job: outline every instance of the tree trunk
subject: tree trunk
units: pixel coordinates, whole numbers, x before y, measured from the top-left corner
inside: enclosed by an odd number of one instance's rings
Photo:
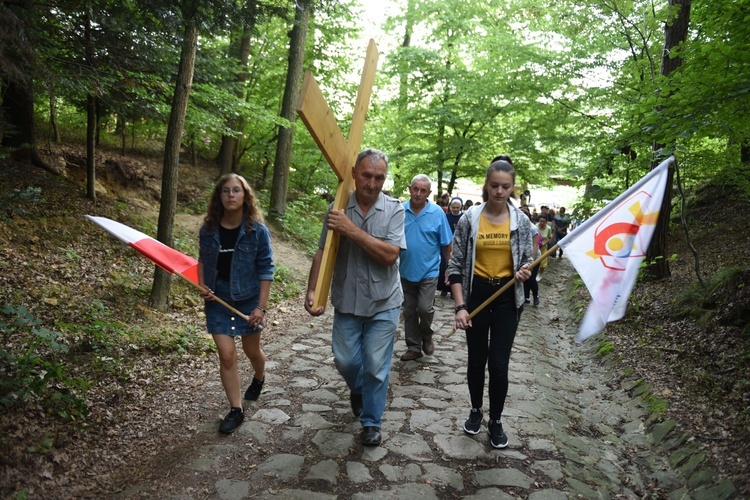
[[[95,168],[96,164],[96,110],[96,97],[90,93],[87,97],[87,125],[86,134],[87,156],[86,160],[87,172],[87,187],[86,194],[89,199],[96,200],[95,186],[96,178]]]
[[[60,137],[59,128],[57,123],[55,85],[53,81],[49,86],[50,112],[50,139],[53,143],[58,144],[60,143]]]
[[[87,156],[86,160],[87,172],[87,188],[86,193],[88,198],[92,200],[96,200],[95,185],[96,181],[95,164],[96,146],[98,142],[96,138],[96,98],[93,93],[94,83],[92,80],[89,84],[91,89],[87,96],[87,121],[86,136]],[[93,52],[93,48],[91,36],[91,27],[90,10],[86,12],[84,29],[85,35],[85,57],[87,63],[92,70],[94,61]]]
[[[6,42],[15,48],[3,53],[4,58],[0,66],[0,111],[7,127],[2,135],[1,146],[10,150],[11,159],[23,162],[29,162],[35,165],[53,171],[42,160],[36,147],[35,136],[33,83],[27,75],[32,73],[31,62],[33,58],[33,50],[29,42],[30,38],[24,28],[24,24],[15,13],[0,2],[0,21]],[[27,8],[31,5],[23,4],[22,7]]]
[[[10,129],[3,134],[1,145],[11,151],[10,155],[12,159],[22,162],[27,162],[49,170],[49,166],[40,158],[35,142],[35,130],[33,106],[34,99],[30,82],[0,77],[0,90],[2,94],[2,103],[0,109]]]
[[[223,135],[222,141],[218,157],[221,175],[236,170],[236,162],[237,151],[235,137],[230,135]],[[247,79],[248,75],[246,68],[248,63],[250,51],[250,26],[245,26],[240,40],[239,57],[240,66],[244,69],[237,75],[237,81],[240,85],[236,95],[240,99],[244,97],[244,91],[242,88]],[[237,132],[239,120],[236,116],[229,119],[226,127]]]
[[[171,247],[173,243],[173,230],[176,208],[178,181],[178,174],[181,144],[187,106],[192,84],[197,49],[198,31],[198,25],[194,19],[189,19],[186,23],[182,46],[176,86],[173,98],[165,146],[161,194],[161,201],[157,233],[157,240]],[[161,311],[166,310],[171,283],[170,274],[157,267],[155,273],[151,296],[151,305]]]
[[[296,5],[295,21],[291,34],[288,63],[288,69],[282,105],[281,116],[291,122],[296,120],[296,103],[299,96],[304,58],[304,52],[311,7],[311,0],[300,0]],[[293,127],[280,126],[276,152],[271,190],[269,217],[273,219],[284,218],[287,198],[289,167],[293,137]]]
[[[649,262],[646,272],[655,279],[662,279],[671,275],[667,257],[668,253],[667,249],[669,230],[669,223],[671,212],[672,189],[674,180],[674,169],[670,167],[664,196],[655,231],[646,254],[646,262]],[[678,8],[678,16],[665,25],[665,42],[660,73],[664,76],[668,76],[682,64],[682,57],[670,57],[670,53],[686,39],[688,31],[690,16],[691,0],[669,0],[670,8]],[[666,146],[662,144],[654,143],[653,147],[654,157],[651,168],[655,168],[663,159],[661,152]]]

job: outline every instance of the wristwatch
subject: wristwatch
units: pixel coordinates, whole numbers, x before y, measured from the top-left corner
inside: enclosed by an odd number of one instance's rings
[[[460,305],[455,308],[455,311],[456,315],[459,311],[463,310],[467,310],[466,304],[461,304],[463,305]]]

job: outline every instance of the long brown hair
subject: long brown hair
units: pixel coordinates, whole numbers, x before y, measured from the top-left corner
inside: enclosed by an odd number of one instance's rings
[[[235,173],[229,173],[221,176],[217,181],[210,197],[207,212],[207,214],[204,219],[204,223],[208,229],[214,230],[218,227],[224,212],[224,208],[221,199],[221,192],[224,186],[229,180],[234,179],[238,180],[244,192],[243,207],[243,213],[246,229],[250,231],[255,221],[265,224],[265,219],[259,206],[254,192],[245,178]]]

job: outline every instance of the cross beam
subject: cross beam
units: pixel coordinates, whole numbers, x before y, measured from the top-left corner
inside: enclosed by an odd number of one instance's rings
[[[300,96],[297,105],[297,112],[339,180],[332,209],[345,210],[350,195],[354,188],[352,176],[352,170],[361,145],[366,114],[368,109],[379,55],[375,42],[371,38],[369,42],[349,133],[348,139],[344,138],[335,118],[311,72],[306,71]],[[328,231],[317,281],[313,308],[325,307],[328,299],[334,267],[341,235],[335,231]]]

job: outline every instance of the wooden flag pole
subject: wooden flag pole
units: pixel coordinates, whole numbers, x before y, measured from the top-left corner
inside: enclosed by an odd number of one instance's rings
[[[214,300],[247,321],[249,320],[249,317],[223,300],[216,296],[212,293]],[[197,289],[203,292],[207,291],[211,292],[207,288],[196,283],[179,272],[173,270],[172,272],[193,286]]]
[[[507,290],[510,286],[515,284],[515,278],[513,278],[504,285],[469,314],[467,320],[470,320],[477,314]],[[541,263],[541,261],[549,255],[557,250],[559,246],[555,244],[532,263],[530,267],[532,269]],[[457,330],[454,326],[450,333],[445,337],[447,338],[451,337]]]
[[[345,139],[311,72],[306,72],[300,96],[297,105],[297,112],[334,172],[339,181],[334,200],[332,209],[341,210],[346,208],[350,194],[353,190],[352,170],[360,149],[366,116],[369,105],[379,54],[374,40],[370,40],[367,51],[348,139]],[[313,308],[325,307],[330,289],[335,261],[338,251],[340,236],[336,231],[328,231],[316,284]]]

